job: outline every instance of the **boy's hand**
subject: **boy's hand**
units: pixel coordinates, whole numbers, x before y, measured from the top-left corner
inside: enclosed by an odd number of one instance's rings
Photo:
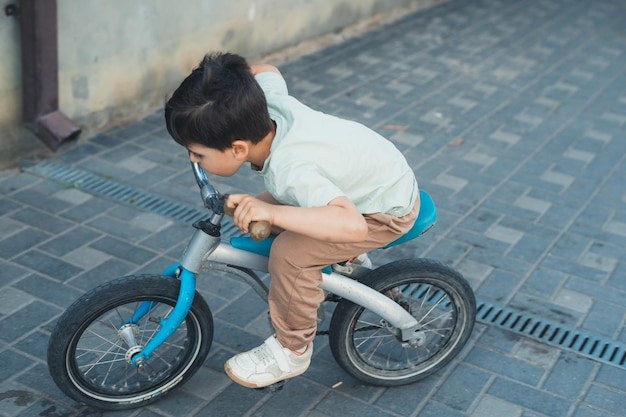
[[[239,229],[245,233],[250,233],[250,222],[266,222],[271,226],[274,222],[274,206],[261,200],[247,194],[231,194],[226,201],[225,206],[230,209],[234,210],[233,217],[234,223]]]

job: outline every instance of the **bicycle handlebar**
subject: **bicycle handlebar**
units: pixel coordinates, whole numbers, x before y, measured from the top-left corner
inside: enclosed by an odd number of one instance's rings
[[[219,215],[225,214],[232,217],[235,211],[225,205],[227,196],[220,193],[209,181],[205,170],[196,162],[191,162],[192,168],[197,183],[201,191],[201,197],[206,208]],[[250,235],[253,240],[258,241],[266,239],[271,234],[271,226],[269,222],[265,221],[252,221],[249,226]]]

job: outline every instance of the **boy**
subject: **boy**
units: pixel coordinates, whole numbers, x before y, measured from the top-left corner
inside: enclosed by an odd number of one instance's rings
[[[181,84],[166,104],[165,115],[167,129],[175,141],[188,149],[191,161],[199,163],[207,172],[222,176],[232,176],[247,162],[262,176],[267,191],[255,197],[245,194],[231,195],[226,204],[235,209],[233,218],[236,226],[246,233],[251,221],[267,221],[280,231],[272,246],[269,264],[271,279],[269,298],[270,317],[276,333],[257,348],[234,356],[225,363],[225,371],[235,382],[248,387],[259,388],[302,374],[310,365],[317,322],[317,310],[325,295],[320,288],[322,268],[388,244],[410,230],[419,212],[419,195],[415,176],[402,154],[388,141],[363,125],[315,111],[288,95],[286,83],[277,68],[269,65],[249,66],[244,58],[234,54],[219,53],[205,56],[202,62]]]

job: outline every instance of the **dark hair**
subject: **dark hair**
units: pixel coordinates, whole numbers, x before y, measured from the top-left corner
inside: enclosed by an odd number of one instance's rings
[[[228,53],[207,54],[198,67],[193,70],[183,81],[168,100],[165,106],[165,118],[167,130],[175,141],[185,147],[191,144],[198,144],[220,150],[224,150],[231,147],[233,141],[238,139],[249,140],[253,143],[259,142],[274,128],[269,115],[264,92],[256,81],[246,60],[239,55]]]

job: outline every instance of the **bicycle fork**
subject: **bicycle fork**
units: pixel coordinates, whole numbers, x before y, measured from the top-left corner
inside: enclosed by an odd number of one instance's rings
[[[150,357],[155,350],[169,338],[183,322],[192,306],[196,288],[196,277],[202,266],[213,252],[220,245],[219,228],[210,231],[199,229],[195,232],[183,255],[182,263],[168,266],[162,275],[179,279],[181,283],[177,301],[173,309],[167,316],[157,319],[160,327],[152,339],[144,346],[139,345],[136,341],[131,330],[133,325],[137,324],[157,303],[147,301],[140,304],[129,321],[118,329],[118,334],[129,347],[128,352],[131,356],[127,355],[126,359],[132,364],[141,368]]]

